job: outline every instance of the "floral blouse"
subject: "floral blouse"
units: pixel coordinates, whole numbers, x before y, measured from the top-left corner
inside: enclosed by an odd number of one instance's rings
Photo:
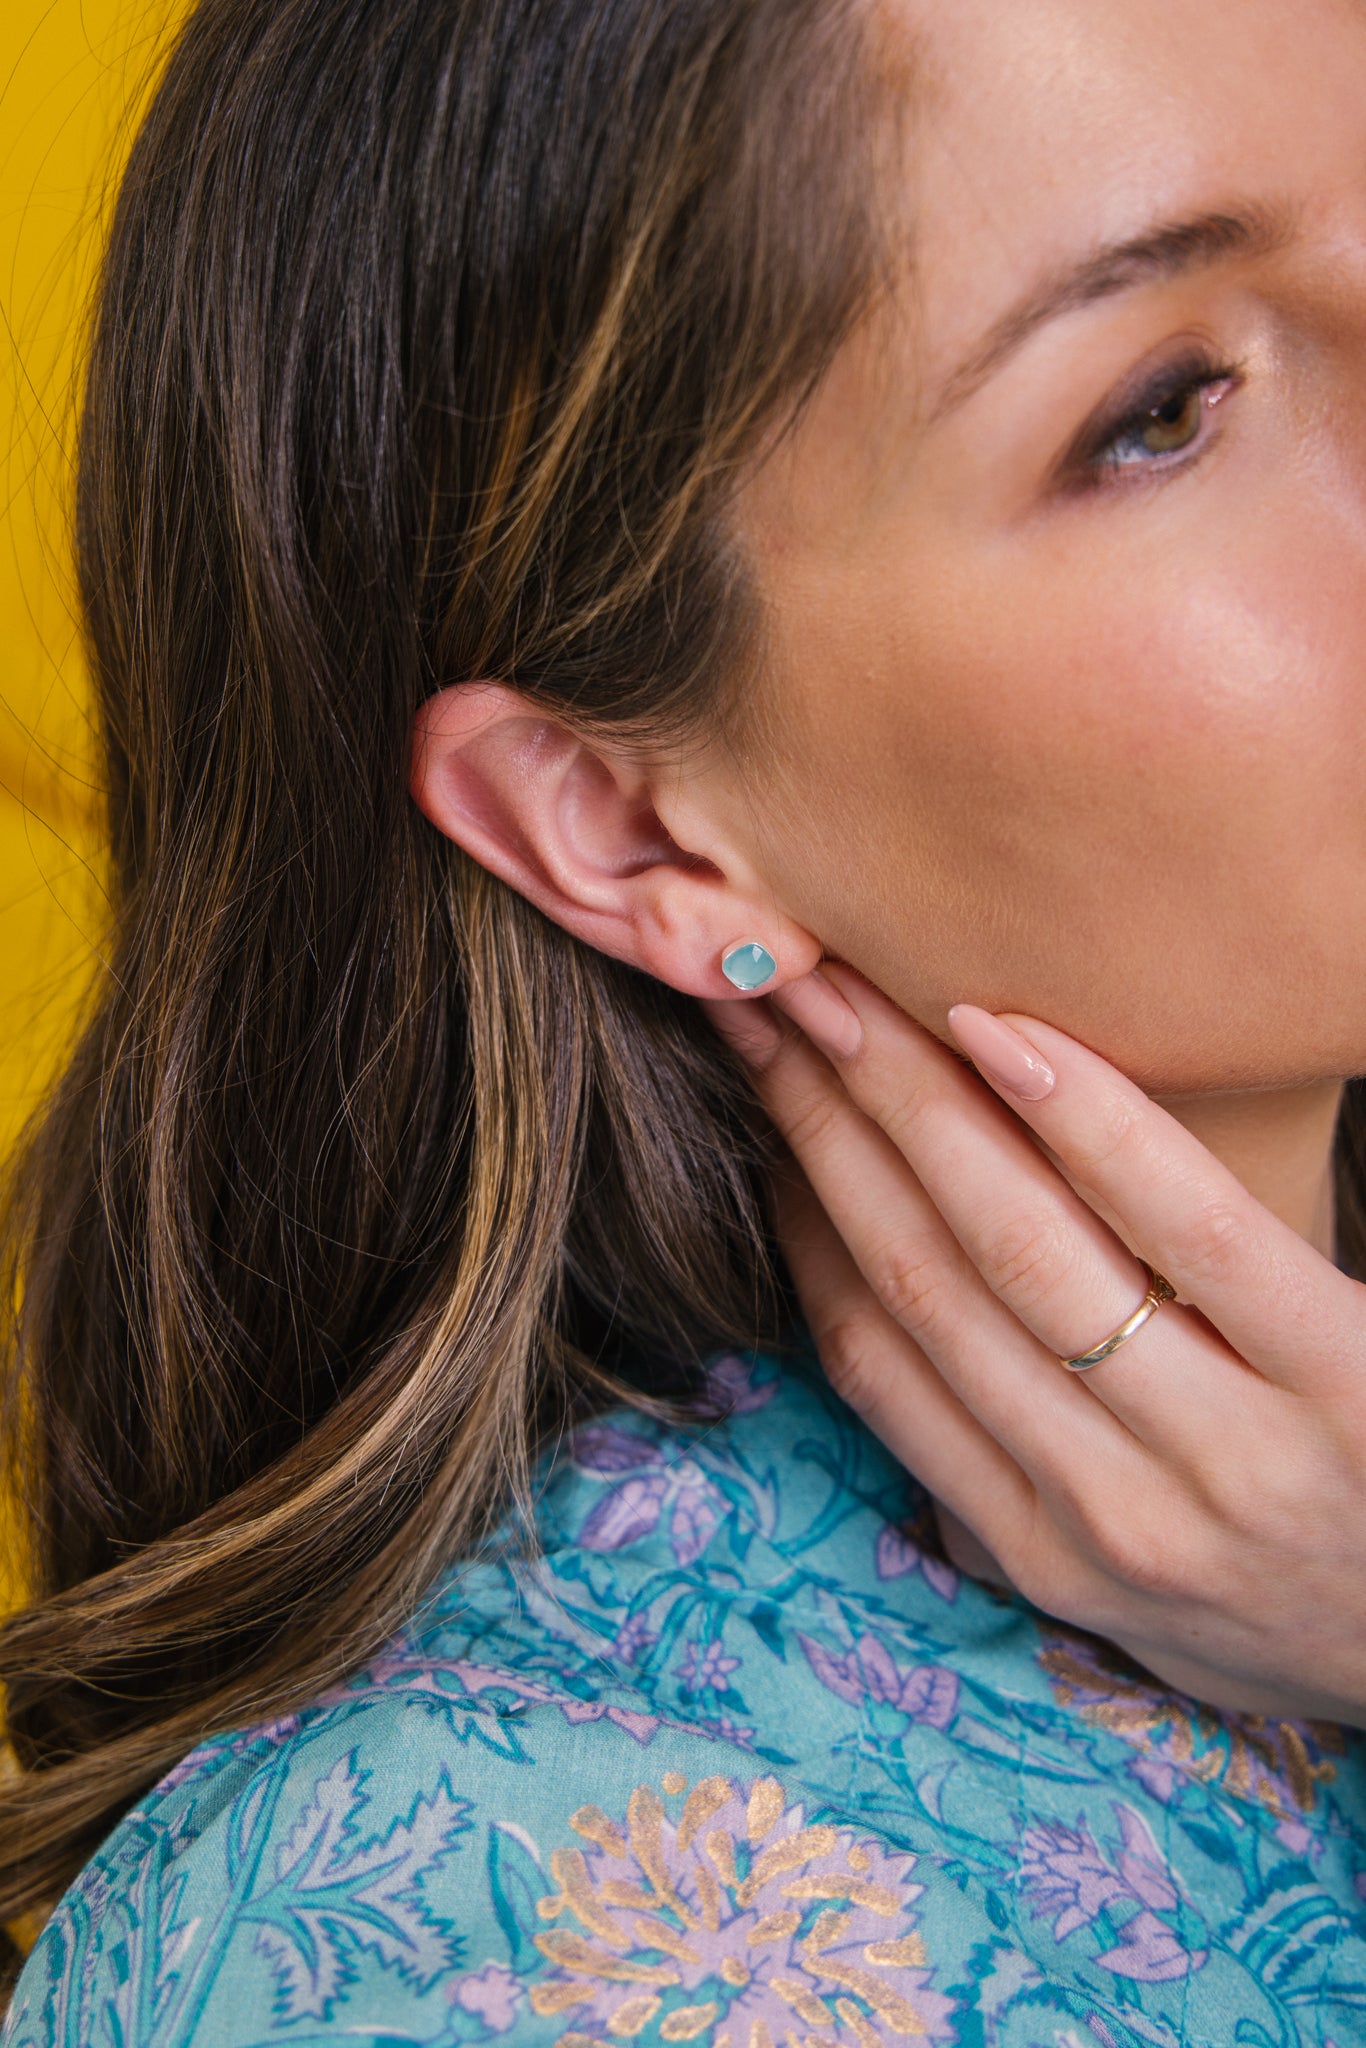
[[[50,1919],[24,1969],[3,2035],[4,2048],[307,2048],[696,2042],[712,2048],[856,2048],[919,2041],[973,2048],[1354,2048],[1366,2043],[1366,1746],[1337,1726],[1218,1714],[1157,1684],[1099,1640],[1053,1623],[1022,1600],[957,1575],[932,1545],[926,1496],[829,1391],[813,1359],[714,1361],[715,1419],[680,1431],[621,1409],[583,1425],[545,1468],[536,1563],[484,1560],[451,1572],[412,1627],[348,1685],[278,1722],[215,1738],[184,1759],[116,1828]]]

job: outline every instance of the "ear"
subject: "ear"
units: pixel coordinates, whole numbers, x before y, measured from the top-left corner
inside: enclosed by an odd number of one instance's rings
[[[687,837],[706,843],[679,845],[660,819],[650,770],[636,759],[589,742],[519,692],[502,684],[481,682],[448,687],[423,703],[414,722],[410,790],[421,811],[438,829],[575,936],[695,997],[733,997],[741,993],[721,972],[721,959],[738,946],[758,942],[775,958],[777,971],[759,992],[767,993],[809,972],[821,958],[820,944],[779,911],[771,887],[731,845],[695,788],[677,812],[689,820]]]

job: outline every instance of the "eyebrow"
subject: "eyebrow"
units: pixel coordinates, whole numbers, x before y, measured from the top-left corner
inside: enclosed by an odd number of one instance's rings
[[[1163,222],[1132,238],[1103,245],[1072,264],[1047,276],[1004,314],[945,382],[929,413],[927,424],[934,424],[973,395],[1041,327],[1064,314],[1152,282],[1162,281],[1236,257],[1258,257],[1276,253],[1294,237],[1297,215],[1288,205],[1248,205],[1202,213],[1186,219]]]

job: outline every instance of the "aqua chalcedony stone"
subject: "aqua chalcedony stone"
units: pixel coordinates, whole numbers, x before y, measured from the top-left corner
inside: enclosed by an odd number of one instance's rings
[[[722,972],[735,987],[748,991],[760,987],[772,978],[776,971],[776,960],[764,947],[755,941],[732,948],[722,959]]]

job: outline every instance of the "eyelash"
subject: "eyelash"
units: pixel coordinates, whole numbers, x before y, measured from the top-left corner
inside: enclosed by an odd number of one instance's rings
[[[1134,440],[1152,424],[1153,416],[1175,399],[1219,389],[1221,399],[1243,383],[1243,370],[1236,364],[1220,363],[1203,353],[1169,366],[1153,377],[1123,412],[1089,430],[1083,430],[1074,460],[1067,465],[1081,484],[1096,487],[1113,486],[1139,474],[1190,468],[1207,450],[1210,438],[1204,429],[1209,407],[1203,409],[1201,434],[1185,447],[1168,453],[1153,452],[1126,460],[1114,452],[1127,440]]]

